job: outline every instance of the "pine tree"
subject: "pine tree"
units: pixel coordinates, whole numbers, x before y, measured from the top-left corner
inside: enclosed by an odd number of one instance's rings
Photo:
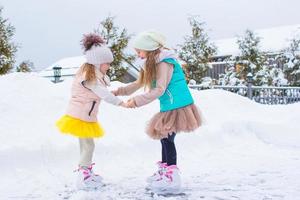
[[[129,55],[124,52],[126,48],[128,45],[129,40],[131,37],[131,35],[128,35],[127,31],[124,27],[122,30],[114,24],[114,17],[109,16],[104,20],[100,23],[100,27],[95,31],[98,33],[105,39],[108,45],[111,49],[113,53],[114,57],[114,61],[111,63],[111,67],[108,73],[112,81],[121,81],[123,77],[127,70],[126,68],[122,66],[123,62],[124,61],[128,62],[132,62],[133,61],[135,57],[133,55]]]
[[[265,66],[267,62],[267,59],[265,55],[261,52],[259,48],[260,42],[260,37],[256,36],[254,32],[250,30],[246,30],[245,35],[242,37],[238,38],[237,43],[241,52],[240,55],[235,58],[235,66],[239,66],[239,70],[237,72],[239,79],[244,80],[246,80],[247,76],[250,72],[253,76],[253,84],[256,85],[262,85],[263,83],[264,75],[261,70],[263,70],[263,66]]]
[[[12,69],[15,62],[15,54],[17,50],[17,46],[13,43],[11,41],[15,31],[15,28],[10,24],[9,24],[7,19],[3,19],[2,16],[2,12],[3,8],[1,6],[0,8],[0,76],[1,74],[5,74],[7,73]]]
[[[209,38],[203,27],[205,23],[197,21],[194,17],[188,18],[192,29],[192,36],[186,36],[183,45],[177,45],[181,48],[178,50],[179,58],[186,63],[186,71],[187,79],[190,80],[192,79],[199,83],[203,81],[207,71],[209,67],[208,63],[210,62],[211,58],[216,52],[216,46],[209,42]]]
[[[32,72],[34,68],[34,66],[33,62],[29,61],[30,60],[26,60],[22,62],[21,62],[17,68],[16,69],[17,72]]]

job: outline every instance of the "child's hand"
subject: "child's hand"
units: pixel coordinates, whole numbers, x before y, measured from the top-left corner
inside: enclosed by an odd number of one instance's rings
[[[114,90],[110,92],[116,96],[118,96],[118,90]]]
[[[127,104],[127,108],[136,108],[137,107],[134,99],[132,98],[128,100],[126,104]]]
[[[127,108],[127,103],[123,102],[122,101],[119,105],[125,108]]]

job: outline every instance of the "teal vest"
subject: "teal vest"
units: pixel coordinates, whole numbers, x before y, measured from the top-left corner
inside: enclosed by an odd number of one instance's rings
[[[180,65],[175,59],[172,58],[168,58],[163,60],[160,62],[165,62],[173,65],[174,67],[172,77],[163,95],[159,97],[160,105],[160,111],[163,112],[169,111],[187,106],[194,103],[193,99],[190,92],[185,79],[185,76],[182,69]]]

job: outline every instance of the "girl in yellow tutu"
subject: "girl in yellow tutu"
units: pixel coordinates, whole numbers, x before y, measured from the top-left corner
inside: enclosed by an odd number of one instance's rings
[[[104,136],[104,131],[98,122],[97,117],[99,104],[102,99],[107,102],[117,106],[126,106],[122,101],[111,93],[107,88],[109,85],[109,78],[106,73],[110,66],[110,64],[113,60],[113,55],[110,49],[105,44],[104,40],[98,34],[89,34],[84,36],[82,43],[86,59],[86,63],[83,64],[77,72],[72,85],[71,92],[71,97],[66,114],[57,121],[56,125],[62,133],[69,134],[79,138],[80,154],[79,167],[78,172],[77,187],[80,189],[85,189],[96,188],[102,185],[101,183],[102,177],[96,174],[92,171],[92,160],[94,149],[94,138],[98,138]]]

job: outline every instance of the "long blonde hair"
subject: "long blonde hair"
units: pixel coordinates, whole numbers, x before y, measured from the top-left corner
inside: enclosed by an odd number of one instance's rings
[[[94,65],[88,63],[84,63],[80,68],[80,69],[77,74],[82,74],[84,75],[84,79],[89,82],[93,82],[96,81],[96,73],[95,71],[96,69]]]
[[[158,56],[161,51],[159,49],[152,51],[146,51],[146,60],[145,64],[144,69],[141,69],[139,77],[138,82],[140,85],[144,86],[145,89],[151,89],[153,80],[156,80],[156,68]]]

